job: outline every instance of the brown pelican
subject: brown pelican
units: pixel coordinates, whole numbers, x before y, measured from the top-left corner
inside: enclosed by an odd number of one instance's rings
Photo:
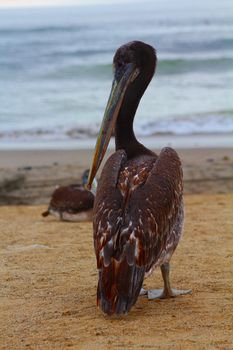
[[[89,173],[89,170],[85,170],[82,176],[82,184],[73,184],[66,186],[61,186],[55,189],[55,190],[52,194],[48,209],[41,215],[45,217],[50,214],[62,220],[67,221],[92,221],[93,211],[94,198],[94,194],[84,188],[85,184],[86,185]]]
[[[156,66],[156,53],[153,47],[142,42],[134,41],[122,46],[116,51],[113,62],[114,70],[114,78],[110,95],[97,141],[92,165],[87,186],[89,188],[104,156],[113,130],[115,134],[116,152],[109,158],[105,164],[98,184],[93,213],[94,244],[99,274],[97,293],[97,303],[106,314],[126,314],[135,303],[140,293],[144,278],[151,274],[156,267],[160,267],[164,282],[164,290],[154,290],[146,292],[149,299],[174,297],[178,295],[191,293],[190,290],[175,290],[171,288],[169,280],[169,263],[172,255],[177,246],[181,236],[184,215],[183,210],[183,198],[182,171],[181,162],[177,153],[171,148],[165,148],[157,155],[137,141],[133,129],[133,121],[140,100],[154,74]]]

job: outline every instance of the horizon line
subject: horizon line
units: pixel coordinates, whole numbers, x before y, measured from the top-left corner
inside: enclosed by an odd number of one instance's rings
[[[35,3],[30,2],[14,3],[16,2],[10,3],[0,2],[0,9],[4,9],[25,8],[37,8],[58,7],[62,7],[83,6],[104,5],[111,5],[119,3],[123,3],[128,2],[126,3],[134,2],[136,1],[131,0],[111,0],[113,1],[105,0],[97,0],[97,3],[95,0],[91,0],[83,1],[85,0],[77,1],[70,1],[66,2],[62,1],[57,1],[55,0],[55,2],[51,1],[38,1]]]

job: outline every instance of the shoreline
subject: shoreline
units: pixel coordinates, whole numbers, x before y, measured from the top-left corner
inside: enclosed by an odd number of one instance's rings
[[[82,174],[85,169],[89,168],[92,160],[93,150],[88,149],[66,150],[0,150],[0,205],[37,204],[48,204],[51,195],[56,186],[61,185],[68,185],[72,183],[79,183]],[[220,193],[229,193],[233,192],[233,147],[231,148],[206,148],[176,149],[183,163],[184,179],[184,194],[201,193],[217,194]],[[112,152],[114,150],[108,150],[102,165]],[[101,167],[96,177],[100,176]],[[158,154],[160,150],[153,149]]]
[[[94,147],[92,148],[74,148],[52,149],[48,148],[40,149],[37,148],[33,149],[0,149],[0,169],[6,168],[9,169],[15,169],[19,167],[32,166],[50,166],[56,163],[63,165],[69,165],[67,164],[77,165],[77,167],[88,167],[92,160],[92,156],[94,152]],[[218,158],[225,155],[225,156],[233,159],[233,146],[231,147],[200,147],[182,148],[176,147],[175,149],[183,160],[186,162],[189,158],[192,163],[198,163],[203,161],[209,157]],[[114,151],[113,144],[107,151],[104,159],[106,160]],[[163,147],[151,147],[151,150],[158,154]]]
[[[233,148],[233,133],[225,133],[201,134],[196,134],[183,134],[177,135],[171,134],[158,134],[150,136],[138,137],[138,140],[150,149],[155,149],[162,148],[167,146],[180,149],[213,148]],[[96,141],[96,137],[89,138],[77,139],[51,140],[44,139],[38,140],[34,140],[28,139],[17,141],[14,139],[5,141],[1,138],[0,147],[0,151],[15,150],[73,150],[71,149],[83,150],[87,149],[90,150],[94,149]],[[109,149],[114,149],[115,144],[112,138],[109,145]]]

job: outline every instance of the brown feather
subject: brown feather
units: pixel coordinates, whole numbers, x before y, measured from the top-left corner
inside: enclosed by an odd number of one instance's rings
[[[162,260],[166,258],[166,254],[172,254],[178,244],[179,238],[173,234],[182,210],[182,172],[180,160],[176,152],[170,148],[164,148],[158,156],[143,156],[139,158],[128,160],[124,151],[118,151],[108,159],[102,172],[97,192],[94,209],[94,242],[99,272],[99,279],[97,301],[105,313],[111,314],[128,312],[137,299],[145,274],[149,273],[157,264],[161,264]],[[168,251],[167,246],[171,246]]]

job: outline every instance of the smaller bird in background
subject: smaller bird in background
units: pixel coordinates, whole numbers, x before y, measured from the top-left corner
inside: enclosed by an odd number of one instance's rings
[[[95,190],[97,186],[97,180],[94,181],[94,187],[92,187],[92,192],[85,189],[89,174],[89,169],[85,170],[82,176],[82,184],[73,184],[66,186],[60,186],[53,191],[48,208],[45,212],[41,213],[43,217],[47,217],[49,215],[53,215],[59,219],[65,221],[79,222],[86,221],[91,221],[93,214],[93,208],[95,196]]]

